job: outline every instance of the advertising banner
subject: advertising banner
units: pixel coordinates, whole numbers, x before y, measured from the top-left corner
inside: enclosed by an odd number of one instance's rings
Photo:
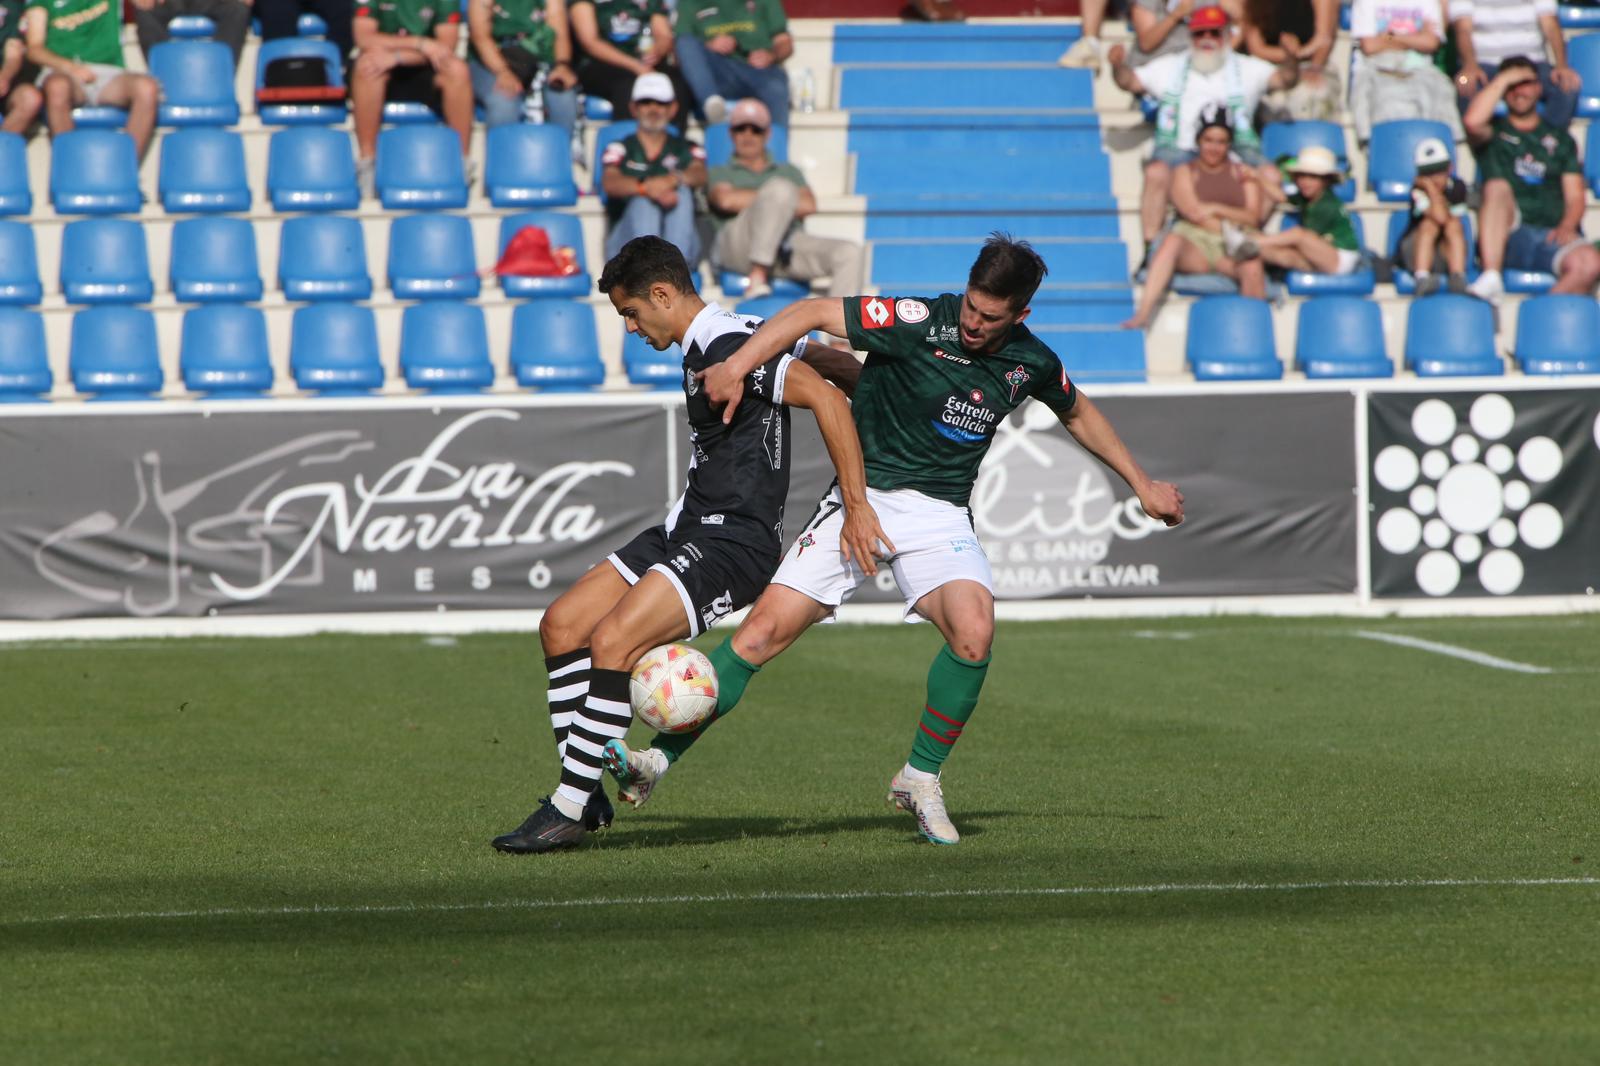
[[[1372,593],[1376,597],[1554,595],[1582,595],[1600,585],[1600,395],[1600,389],[1373,393],[1368,402]]]

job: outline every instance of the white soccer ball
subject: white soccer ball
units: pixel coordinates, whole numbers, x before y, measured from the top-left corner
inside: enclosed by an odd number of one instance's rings
[[[654,730],[666,733],[685,733],[694,731],[710,718],[717,706],[718,686],[714,668],[706,656],[687,644],[675,643],[657,647],[644,655],[633,669],[630,685],[631,704],[636,715]]]

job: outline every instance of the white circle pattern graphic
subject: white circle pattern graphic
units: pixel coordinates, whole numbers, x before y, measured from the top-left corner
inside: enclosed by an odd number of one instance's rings
[[[1522,541],[1534,549],[1546,549],[1556,544],[1562,535],[1564,524],[1561,514],[1553,505],[1541,502],[1532,505],[1522,514],[1518,522],[1518,528]]]
[[[1374,461],[1374,476],[1382,487],[1394,492],[1404,492],[1416,482],[1419,469],[1418,459],[1412,451],[1400,445],[1392,445],[1380,450]]]
[[[1480,445],[1476,438],[1467,434],[1462,434],[1454,439],[1451,446],[1451,455],[1458,462],[1475,462],[1480,456]]]
[[[1485,590],[1494,595],[1506,595],[1516,590],[1522,582],[1524,571],[1521,559],[1513,552],[1506,549],[1498,549],[1488,552],[1479,564],[1478,577]]]
[[[1531,438],[1523,444],[1518,453],[1518,464],[1521,471],[1529,480],[1541,483],[1551,480],[1560,472],[1562,461],[1562,455],[1559,445],[1549,437],[1539,436]]]
[[[1500,440],[1511,430],[1515,419],[1515,411],[1509,400],[1501,394],[1485,394],[1474,401],[1469,412],[1469,422],[1473,431],[1484,440]]]
[[[1441,479],[1438,490],[1438,504],[1440,516],[1457,532],[1484,533],[1501,513],[1503,503],[1501,481],[1487,467],[1474,463],[1463,463],[1452,468]]]
[[[1503,444],[1497,443],[1489,447],[1485,453],[1485,464],[1496,474],[1504,475],[1511,470],[1515,462],[1515,457],[1510,448]]]
[[[1454,591],[1460,581],[1460,565],[1452,554],[1442,551],[1431,551],[1424,554],[1418,561],[1416,569],[1417,584],[1427,595],[1442,596]]]
[[[1478,536],[1468,533],[1463,533],[1456,537],[1453,546],[1453,551],[1457,559],[1466,564],[1470,564],[1477,560],[1482,553],[1482,543]]]
[[[1531,490],[1527,483],[1519,480],[1512,480],[1505,483],[1503,491],[1503,496],[1506,509],[1518,512],[1527,506],[1531,498]]]
[[[1436,398],[1423,400],[1414,411],[1412,418],[1412,429],[1417,438],[1425,444],[1437,446],[1446,442],[1456,430],[1457,420],[1454,411],[1447,402]]]
[[[1503,517],[1494,522],[1488,533],[1488,539],[1493,546],[1503,548],[1509,547],[1516,543],[1518,533],[1516,523],[1509,518]]]
[[[1380,546],[1392,554],[1403,555],[1415,550],[1421,539],[1421,523],[1415,514],[1404,508],[1392,508],[1381,516],[1376,525],[1376,535]]]
[[[1408,501],[1411,508],[1419,517],[1433,514],[1437,506],[1437,493],[1434,486],[1423,484],[1413,488],[1409,494]]]
[[[1449,525],[1443,520],[1434,517],[1423,525],[1423,539],[1427,546],[1434,549],[1444,549],[1451,541],[1451,531]]]
[[[1436,481],[1440,479],[1450,466],[1449,459],[1444,451],[1437,449],[1433,449],[1424,454],[1421,461],[1421,470],[1424,476]]]

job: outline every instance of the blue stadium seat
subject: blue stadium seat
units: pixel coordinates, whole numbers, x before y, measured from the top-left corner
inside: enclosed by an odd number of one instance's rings
[[[364,395],[382,387],[386,375],[380,359],[375,318],[371,308],[343,303],[321,303],[298,308],[294,314],[291,330],[290,370],[299,388],[327,397]]]
[[[1036,325],[1031,315],[1028,323],[1035,335],[1059,355],[1070,379],[1079,384],[1133,383],[1147,381],[1145,335],[1139,330],[1066,328]]]
[[[1583,83],[1579,93],[1576,114],[1582,117],[1592,118],[1600,115],[1600,39],[1591,34],[1572,35],[1567,42],[1567,62],[1580,75]]]
[[[270,63],[277,59],[304,59],[321,61],[325,65],[328,85],[343,88],[345,84],[342,59],[337,46],[330,41],[306,37],[287,37],[262,42],[258,52],[255,87],[258,94],[263,87],[265,71]],[[267,125],[329,125],[342,123],[347,116],[344,101],[320,103],[262,103],[258,108],[260,120]]]
[[[584,112],[586,119],[602,122],[608,122],[615,117],[612,105],[608,99],[594,95],[585,96]]]
[[[1343,128],[1336,123],[1312,120],[1289,122],[1277,122],[1266,125],[1261,132],[1261,146],[1263,155],[1270,161],[1276,162],[1284,156],[1293,157],[1305,148],[1315,145],[1325,147],[1334,153],[1346,174],[1351,173]],[[1342,201],[1349,202],[1356,197],[1354,178],[1347,178],[1333,190]]]
[[[162,138],[160,156],[159,193],[163,207],[170,213],[197,212],[246,212],[251,206],[251,195],[246,176],[243,142],[240,135],[229,130],[210,128],[192,128],[175,131]]]
[[[277,130],[270,140],[266,186],[274,209],[280,212],[354,210],[359,206],[360,196],[349,135],[342,130],[318,126],[304,126]]]
[[[809,284],[786,278],[771,278],[772,295],[786,298],[786,302],[791,302],[808,297],[811,291]],[[717,275],[719,288],[729,299],[737,299],[748,289],[750,282],[749,276],[728,270],[719,270]]]
[[[480,285],[470,222],[463,215],[419,214],[400,217],[392,223],[388,248],[388,281],[397,299],[470,299],[479,295]]]
[[[600,356],[594,313],[588,303],[566,300],[540,300],[518,305],[513,313],[510,352],[510,367],[519,385],[551,391],[582,391],[598,387],[604,382],[605,369]]]
[[[1558,18],[1562,27],[1569,30],[1591,30],[1600,29],[1600,8],[1586,4],[1565,3],[1558,7]]]
[[[624,368],[630,383],[654,389],[681,389],[683,378],[683,354],[678,345],[674,344],[665,352],[657,352],[638,335],[624,332],[622,350]]]
[[[75,129],[118,131],[126,126],[128,115],[127,109],[107,106],[84,106],[73,109],[73,114]]]
[[[769,318],[793,303],[797,298],[791,295],[776,292],[753,299],[740,299],[732,309],[743,315],[750,315],[764,319]]]
[[[248,220],[236,218],[201,217],[179,220],[173,227],[169,265],[170,286],[176,299],[181,303],[251,302],[261,299],[263,284],[259,270],[254,228]]]
[[[440,124],[441,118],[427,104],[413,101],[386,101],[382,113],[382,122],[387,125],[397,125]]]
[[[163,381],[154,319],[150,311],[140,308],[121,306],[99,306],[79,312],[72,318],[69,366],[75,390],[99,400],[128,400],[145,399],[161,389]]]
[[[282,225],[278,274],[280,287],[289,301],[360,300],[371,297],[372,285],[367,266],[367,257],[361,224],[354,218],[336,215],[314,215],[290,218]]]
[[[227,45],[211,40],[175,39],[156,44],[148,53],[149,72],[161,83],[162,99],[159,110],[159,123],[171,126],[231,126],[239,121],[240,109],[234,94],[234,71],[232,54]]]
[[[1556,284],[1557,276],[1550,272],[1502,269],[1502,280],[1506,293],[1533,295],[1546,294]]]
[[[216,27],[214,21],[207,17],[196,15],[180,15],[171,19],[167,24],[167,30],[170,37],[177,39],[210,39],[215,37]]]
[[[725,122],[704,127],[704,146],[707,156],[707,167],[714,167],[728,162],[732,156],[732,139],[729,125]],[[775,162],[788,162],[788,126],[773,124],[768,140],[768,152]]]
[[[1093,76],[1086,70],[1070,70],[1043,64],[1035,66],[1000,67],[971,65],[940,67],[861,66],[845,69],[840,77],[839,109],[960,110],[973,107],[976,100],[1010,101],[1009,110],[1046,110],[1093,109]]]
[[[272,387],[273,377],[265,318],[260,308],[237,304],[217,304],[190,309],[183,318],[180,354],[180,368],[185,386],[189,391],[203,394],[212,399],[257,397]]]
[[[0,305],[30,305],[39,303],[42,298],[42,285],[39,274],[32,228],[23,222],[0,221]]]
[[[1270,305],[1266,301],[1240,296],[1215,296],[1198,301],[1190,307],[1186,345],[1186,359],[1197,380],[1274,380],[1282,377],[1283,365],[1276,354]]]
[[[578,190],[573,180],[570,147],[566,132],[558,126],[519,123],[492,127],[486,134],[485,187],[492,204],[498,207],[545,207],[568,206],[577,203]]]
[[[301,14],[297,21],[297,36],[304,38],[319,38],[326,37],[328,30],[326,22],[316,14],[307,12]]]
[[[1394,367],[1386,352],[1382,315],[1377,303],[1355,296],[1328,296],[1306,301],[1300,306],[1297,325],[1295,361],[1297,366],[1310,378],[1393,377]]]
[[[1498,375],[1503,373],[1503,363],[1495,349],[1495,329],[1493,308],[1486,302],[1466,295],[1446,294],[1412,302],[1407,323],[1405,362],[1420,376]]]
[[[908,295],[961,292],[981,245],[981,241],[921,241],[913,242],[878,242],[872,250],[872,280],[884,291]],[[1113,284],[1127,286],[1128,260],[1126,248],[1120,240],[1086,240],[1039,246],[1050,270],[1042,292],[1068,286]]]
[[[1051,64],[1082,34],[1079,25],[1018,20],[1006,23],[952,22],[941,23],[860,21],[845,18],[834,25],[832,62],[836,65],[902,63],[968,63]]]
[[[1409,224],[1410,215],[1408,207],[1390,214],[1385,245],[1390,261],[1397,261],[1400,242]],[[1471,213],[1462,216],[1464,235],[1467,248],[1467,276],[1470,281],[1477,276],[1476,257],[1477,251]],[[1415,293],[1415,278],[1410,272],[1400,268],[1397,262],[1392,272],[1393,283],[1398,293],[1409,295]],[[1441,246],[1436,253],[1435,261],[1436,273],[1444,274],[1447,270]]]
[[[140,211],[142,198],[138,185],[138,165],[132,138],[125,133],[93,129],[79,129],[56,136],[51,144],[50,190],[52,202],[57,212],[64,214],[131,214]]]
[[[67,223],[62,232],[60,259],[60,286],[68,304],[143,303],[152,299],[153,288],[144,229],[137,221],[122,219],[85,219]]]
[[[1289,294],[1298,296],[1343,295],[1360,296],[1369,295],[1375,290],[1376,280],[1370,254],[1367,250],[1363,222],[1360,214],[1351,211],[1351,220],[1363,259],[1361,266],[1351,273],[1343,275],[1296,271],[1287,271],[1285,281]],[[1288,229],[1299,225],[1299,215],[1294,213],[1284,216],[1280,229]]]
[[[1454,144],[1449,127],[1441,122],[1418,119],[1410,119],[1378,123],[1373,128],[1368,151],[1369,163],[1369,185],[1381,202],[1409,202],[1411,188],[1415,175],[1414,153],[1416,144],[1426,138],[1435,137],[1450,148],[1453,168],[1456,161]]]
[[[1100,150],[1067,150],[1030,146],[1027,150],[993,155],[986,153],[871,152],[857,157],[853,193],[872,197],[905,192],[910,185],[924,201],[940,197],[980,198],[991,207],[1005,204],[1007,199],[1022,196],[1061,198],[1107,193],[1111,191],[1109,158]]]
[[[503,217],[499,230],[498,251],[501,255],[513,236],[525,226],[542,227],[549,236],[552,249],[564,246],[575,248],[580,274],[561,277],[531,277],[507,275],[499,277],[502,290],[510,297],[585,297],[593,291],[593,280],[588,271],[581,222],[577,216],[555,212],[527,212]]]
[[[43,320],[38,312],[11,307],[0,307],[0,403],[31,402],[42,398],[53,387],[53,377],[49,364]]]
[[[1525,373],[1544,375],[1589,374],[1600,373],[1600,304],[1586,295],[1558,294],[1536,297],[1523,301],[1518,310],[1515,355]]]
[[[13,133],[0,131],[0,215],[24,215],[32,212],[32,200],[26,157],[26,143],[21,136]]]
[[[489,357],[485,322],[482,309],[473,304],[451,301],[435,301],[408,306],[403,313],[399,356],[400,368],[408,385],[437,394],[475,393],[492,384],[495,375]]]
[[[386,209],[444,209],[465,207],[468,191],[458,137],[454,131],[442,125],[388,127],[380,133],[377,150],[375,180],[380,201]]]

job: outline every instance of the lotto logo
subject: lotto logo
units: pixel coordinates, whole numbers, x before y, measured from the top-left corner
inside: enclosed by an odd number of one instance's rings
[[[877,298],[871,298],[862,303],[862,327],[868,329],[888,327],[894,324],[894,310],[888,302]]]

